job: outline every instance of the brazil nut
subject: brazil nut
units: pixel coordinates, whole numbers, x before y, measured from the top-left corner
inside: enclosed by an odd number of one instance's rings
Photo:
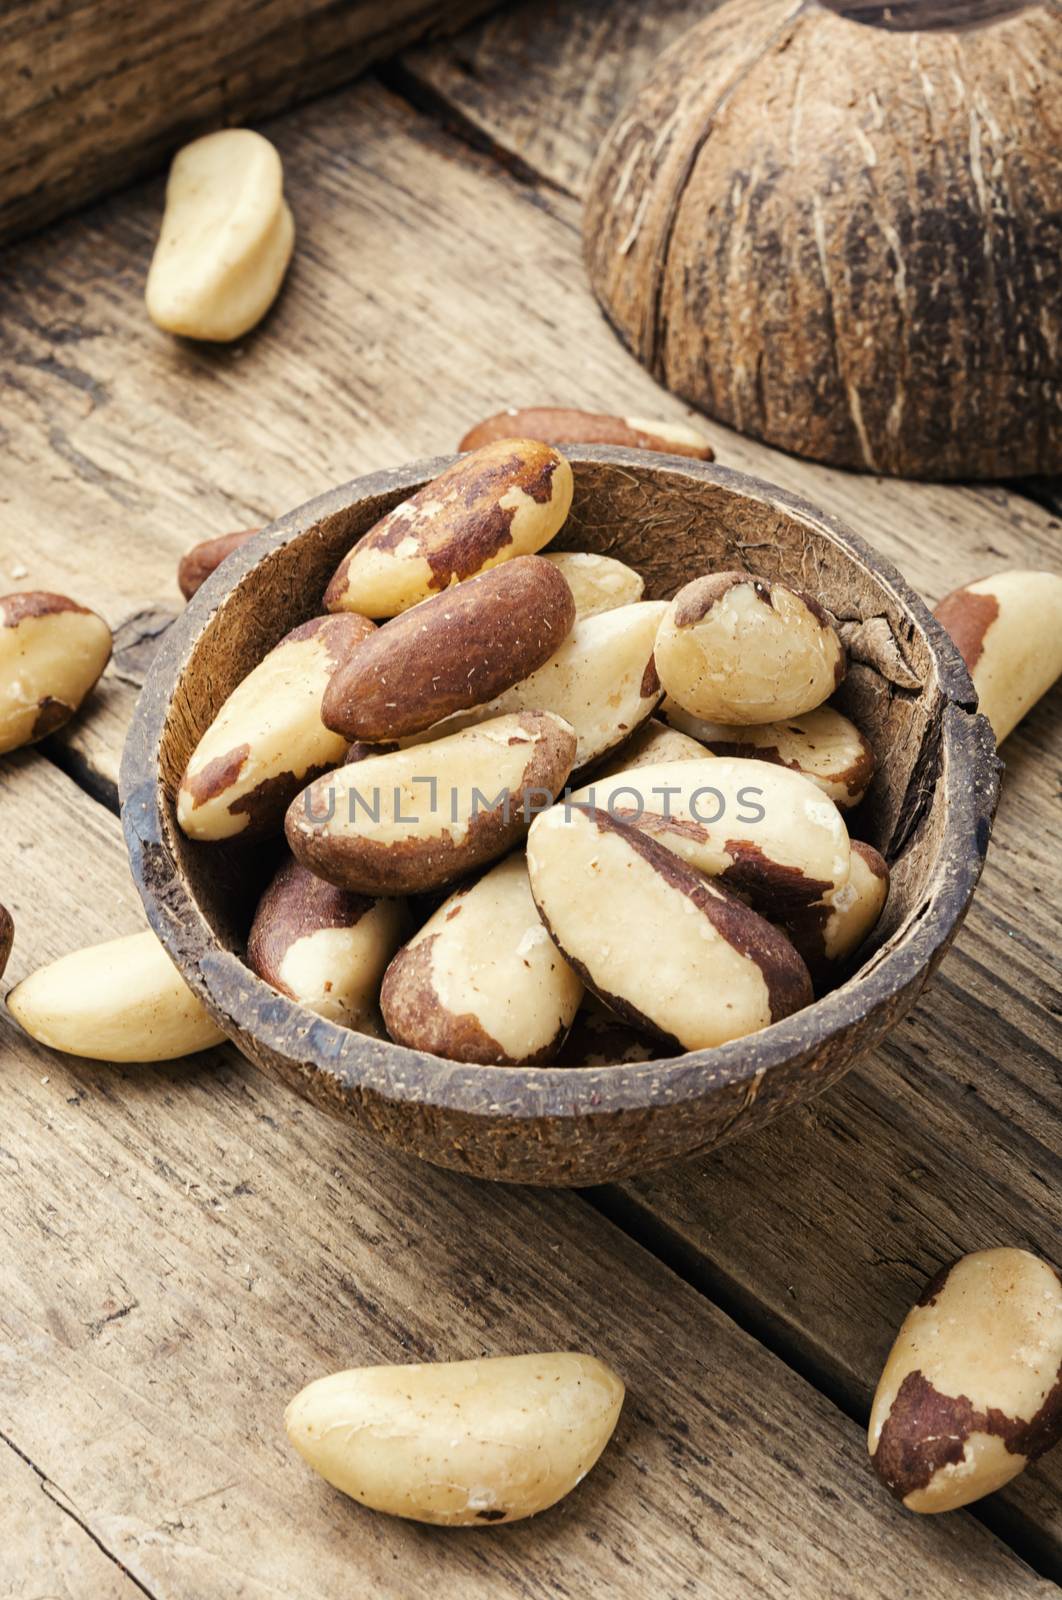
[[[289,807],[285,829],[292,852],[306,868],[340,887],[375,896],[424,892],[451,883],[472,870],[507,853],[526,833],[533,816],[560,791],[572,767],[576,742],[571,726],[550,712],[529,711],[500,716],[437,740],[351,763],[309,785]]]
[[[686,864],[648,835],[593,807],[557,805],[535,819],[528,840],[528,867],[532,892],[550,936],[586,984],[610,1009],[676,1047],[699,1050],[753,1033],[811,1003],[812,993],[808,970],[786,937],[745,905]]]
[[[834,692],[846,673],[846,652],[840,637],[823,608],[806,593],[742,572],[724,572],[695,579],[679,590],[661,624],[656,643],[657,669],[667,694],[688,713],[725,724],[758,724],[795,716],[816,708]]]
[[[432,595],[516,556],[535,553],[552,539],[567,518],[574,484],[570,465],[558,451],[533,439],[494,442],[460,459],[413,496],[390,511],[362,537],[339,565],[325,593],[325,605],[329,611],[350,610],[375,618],[393,617]]]
[[[562,1043],[582,998],[582,983],[554,945],[541,922],[528,882],[526,861],[521,851],[496,865],[469,887],[458,888],[395,956],[384,978],[380,1003],[389,1034],[396,1042],[454,1060],[492,1064],[544,1063],[552,1059]]]
[[[575,622],[575,605],[565,577],[547,561],[534,555],[519,557],[425,601],[387,623],[350,655],[330,680],[321,711],[326,725],[353,740],[388,740],[426,729],[452,714],[487,702],[536,670],[558,650]]]
[[[186,836],[201,841],[216,841],[237,836],[262,837],[280,828],[287,805],[308,780],[344,760],[348,740],[323,725],[321,703],[331,677],[351,650],[375,629],[367,619],[355,616],[313,618],[288,633],[230,694],[199,741],[187,765],[177,794],[177,819]]]

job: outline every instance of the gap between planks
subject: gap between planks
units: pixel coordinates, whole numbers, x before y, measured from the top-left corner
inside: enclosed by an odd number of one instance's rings
[[[127,702],[131,697],[131,690],[126,691],[122,689],[122,685],[115,685],[115,690],[123,692],[115,695],[115,704],[117,704],[118,699],[122,699],[124,695]],[[87,774],[90,769],[86,766],[85,770]],[[114,799],[111,804],[114,805]]]
[[[12,1439],[0,1430],[0,1446],[5,1446],[21,1461],[36,1480],[40,1491],[61,1516],[65,1516],[76,1526],[107,1561],[113,1564],[117,1586],[113,1590],[108,1586],[106,1593],[99,1589],[94,1590],[93,1600],[131,1600],[130,1591],[134,1590],[151,1600],[162,1600],[138,1580],[81,1516],[65,1494]],[[7,1543],[5,1554],[10,1560],[12,1547]]]
[[[767,1300],[761,1301],[705,1253],[689,1243],[635,1192],[615,1184],[571,1191],[572,1195],[602,1216],[614,1228],[650,1254],[798,1376],[823,1395],[858,1428],[866,1429],[869,1413],[852,1386],[818,1357],[814,1345],[773,1315]],[[1042,1577],[1062,1588],[1062,1565],[1055,1550],[1046,1542],[1040,1543],[1006,1502],[995,1496],[966,1508],[974,1517]],[[93,802],[116,815],[119,804],[89,765],[84,766],[61,745],[41,752],[63,770]],[[112,1554],[80,1519],[65,1498],[55,1501],[83,1527],[99,1548],[125,1572],[118,1557]],[[45,1476],[13,1442],[0,1435],[47,1484]],[[155,1600],[149,1591],[133,1579],[142,1593]]]

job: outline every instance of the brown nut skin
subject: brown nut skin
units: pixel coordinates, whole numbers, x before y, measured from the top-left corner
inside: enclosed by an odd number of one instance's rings
[[[0,977],[3,976],[12,947],[14,938],[14,924],[10,913],[5,906],[0,905]]]
[[[44,591],[29,591],[0,597],[0,754],[43,739],[70,720],[97,683],[110,658],[113,643],[108,625],[95,613],[66,596]]]
[[[462,457],[409,499],[395,507],[362,536],[339,565],[325,592],[324,603],[329,611],[351,610],[375,618],[393,617],[437,593],[517,556],[535,553],[552,539],[566,519],[574,490],[571,464],[558,452],[540,440],[503,440]]]
[[[330,681],[321,707],[325,725],[353,740],[390,740],[426,729],[451,714],[483,704],[545,664],[566,638],[575,622],[575,603],[567,582],[550,562],[535,555],[514,558],[408,610],[372,635],[343,663]]]
[[[247,943],[247,963],[265,982],[326,1018],[359,1031],[379,1032],[376,1002],[381,978],[403,934],[406,918],[404,903],[399,900],[376,900],[334,887],[289,858],[280,867],[259,901]]]
[[[573,444],[607,444],[691,457],[707,461],[714,460],[714,451],[700,432],[693,425],[590,412],[574,408],[541,406],[501,411],[475,425],[463,437],[458,447],[464,453],[494,441],[512,438],[537,438],[554,445]]]
[[[612,816],[646,834],[741,898],[768,920],[780,923],[846,886],[851,870],[851,843],[839,810],[803,774],[755,760],[706,756],[701,761],[682,758],[594,776],[571,795],[574,802],[607,809]]]
[[[864,797],[875,772],[876,760],[872,747],[854,723],[828,703],[797,716],[765,724],[749,725],[726,725],[696,717],[666,698],[658,715],[670,726],[699,741],[715,756],[757,759],[784,766],[808,776],[841,809],[853,809]]]
[[[570,1026],[583,994],[582,985],[543,927],[528,884],[526,864],[522,850],[501,861],[468,886],[458,887],[395,956],[384,977],[379,1000],[388,1031],[395,1042],[449,1059],[482,1064],[539,1064],[552,1061]]]
[[[685,585],[675,596],[657,634],[655,653],[658,675],[668,695],[683,709],[698,717],[728,724],[762,724],[796,716],[820,706],[843,681],[847,665],[846,649],[826,612],[811,595],[740,570],[700,576]]]
[[[662,1039],[666,1045],[690,1050],[708,1048],[753,1033],[811,1003],[813,990],[807,968],[783,933],[644,833],[589,805],[557,805],[534,819],[526,849],[531,889],[543,921],[559,949],[590,990],[620,1017]]]
[[[910,1510],[929,1514],[958,1508],[1000,1488],[1062,1438],[1062,1279],[1052,1266],[1024,1249],[996,1247],[966,1255],[931,1280],[901,1326],[879,1381],[870,1416],[868,1447],[875,1470],[888,1489]]]
[[[566,640],[541,668],[482,706],[460,714],[411,739],[419,743],[511,711],[548,709],[561,716],[575,729],[578,741],[576,767],[581,770],[620,744],[654,710],[662,695],[653,660],[654,633],[667,607],[666,601],[634,603],[578,619]]]
[[[935,607],[935,615],[951,635],[969,671],[978,696],[980,711],[988,717],[998,742],[1002,742],[1062,674],[1062,575],[1047,571],[1010,570],[973,582],[947,596]]]
[[[240,835],[246,839],[265,837],[281,828],[286,808],[307,782],[350,757],[343,737],[326,728],[320,717],[321,701],[330,679],[350,651],[375,629],[369,619],[346,613],[313,618],[288,632],[232,691],[202,735],[187,764],[176,798],[177,821],[186,836],[202,841],[215,841]]]
[[[289,806],[285,829],[292,854],[312,872],[340,887],[378,897],[423,893],[453,883],[478,867],[507,853],[526,834],[531,819],[563,786],[575,759],[576,737],[569,724],[551,712],[526,711],[497,717],[432,742],[349,764],[309,785]]]
[[[849,879],[842,888],[829,892],[819,901],[807,906],[794,908],[779,923],[807,965],[817,986],[825,985],[865,941],[879,920],[888,898],[890,877],[888,865],[878,851],[864,842],[852,840]]]
[[[641,1063],[666,1056],[669,1052],[661,1046],[658,1038],[636,1028],[607,1007],[593,993],[587,993],[577,1013],[571,1028],[555,1058],[555,1065],[571,1067],[589,1067]]]
[[[178,585],[184,598],[189,601],[206,580],[228,556],[260,531],[260,526],[236,531],[198,542],[189,548],[181,558],[178,567]]]

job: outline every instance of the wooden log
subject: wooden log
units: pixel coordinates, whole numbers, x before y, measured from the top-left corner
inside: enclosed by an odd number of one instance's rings
[[[946,1600],[960,1587],[971,1600],[1033,1599],[1041,1586],[1017,1559],[965,1513],[937,1522],[904,1517],[871,1476],[861,1433],[797,1376],[573,1195],[482,1187],[354,1140],[346,1124],[299,1102],[227,1048],[164,1067],[114,1067],[54,1056],[28,1042],[5,1015],[0,1102],[6,1194],[0,1262],[0,1385],[10,1440],[70,1502],[90,1535],[156,1600],[200,1600],[206,1593],[299,1594],[311,1572],[316,1600],[371,1593],[417,1600],[449,1592],[478,1600],[549,1594],[711,1593],[721,1600],[844,1592],[851,1550],[859,1549],[865,1600],[891,1600],[904,1591]],[[577,1491],[543,1519],[458,1538],[363,1511],[316,1480],[286,1446],[280,1421],[285,1402],[309,1378],[345,1365],[572,1347],[592,1350],[615,1366],[629,1386],[626,1408],[605,1458]],[[19,927],[12,978],[77,943],[129,930],[138,920],[115,821],[32,751],[4,765],[0,787],[10,857],[5,888]]]
[[[162,164],[174,146],[213,128],[270,114],[336,85],[425,33],[457,27],[492,1],[362,0],[339,6],[328,0],[206,0],[191,7],[169,0],[144,7],[131,0],[66,0],[44,7],[31,0],[13,0],[0,20],[0,54],[4,62],[5,95],[0,110],[0,241],[19,235]]]

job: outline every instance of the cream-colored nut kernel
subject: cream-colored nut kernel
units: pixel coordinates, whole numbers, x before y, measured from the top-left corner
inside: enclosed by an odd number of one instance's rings
[[[698,717],[729,724],[758,724],[797,716],[818,707],[840,685],[846,669],[846,651],[831,621],[816,601],[806,594],[744,572],[727,572],[694,579],[675,595],[656,640],[657,669],[667,694],[682,708]]]
[[[287,805],[307,781],[345,760],[348,740],[324,726],[320,713],[324,693],[333,674],[359,642],[375,630],[365,617],[324,615],[299,626],[287,634],[229,695],[189,759],[177,796],[177,819],[186,836],[203,842],[237,836],[262,837],[280,828]]]
[[[504,715],[432,742],[357,761],[309,785],[289,808],[285,830],[293,853],[311,872],[353,892],[383,897],[421,892],[447,885],[477,867],[505,855],[526,833],[531,820],[561,789],[572,767],[576,735],[560,717],[537,711]]]
[[[146,304],[151,319],[163,330],[194,339],[227,342],[239,338],[261,320],[277,295],[293,250],[295,224],[283,196],[283,173],[277,151],[265,138],[249,129],[226,129],[195,140],[176,155],[170,171],[163,222],[146,285]]]
[[[704,760],[710,758],[711,752],[694,738],[668,726],[654,718],[649,718],[608,759],[603,766],[594,769],[595,779],[603,779],[641,767],[676,761]]]
[[[553,444],[605,444],[687,456],[703,460],[714,460],[714,452],[701,430],[687,422],[662,421],[589,412],[572,408],[542,406],[519,409],[511,408],[487,418],[467,432],[459,446],[460,451],[470,451],[495,440],[517,437],[539,438]]]
[[[3,976],[12,947],[14,938],[14,926],[12,917],[6,907],[0,904],[0,977]]]
[[[584,989],[545,931],[530,891],[523,852],[496,865],[474,884],[451,895],[395,957],[384,979],[380,1002],[389,1033],[396,1042],[454,1060],[487,1064],[541,1063],[551,1060],[568,1032]]]
[[[644,592],[644,581],[641,575],[615,558],[591,552],[547,552],[544,558],[556,566],[568,584],[574,598],[577,620],[640,601]]]
[[[225,1036],[186,984],[153,932],[146,931],[75,951],[35,971],[9,992],[6,1005],[25,1031],[41,1043],[64,1053],[105,1061],[147,1063],[183,1057],[223,1042]]]
[[[568,1351],[429,1364],[367,1367],[342,1372],[311,1382],[290,1404],[284,1417],[289,1440],[306,1462],[336,1488],[374,1510],[427,1523],[456,1526],[481,1526],[518,1520],[545,1510],[571,1491],[593,1467],[613,1433],[624,1398],[624,1385],[612,1370],[592,1356]]]
[[[521,710],[547,709],[564,718],[576,731],[577,741],[575,768],[581,768],[618,745],[652,713],[662,694],[654,666],[653,647],[658,622],[667,608],[666,602],[640,602],[578,620],[562,646],[542,668],[476,710],[458,714],[418,737],[422,741],[493,716]]]
[[[375,618],[394,617],[430,596],[516,556],[534,554],[552,539],[567,518],[573,491],[572,467],[560,453],[540,441],[525,439],[495,443],[460,459],[409,499],[395,507],[362,536],[338,567],[324,595],[328,611],[350,610]]]
[[[823,899],[806,907],[797,907],[780,923],[817,982],[828,979],[832,971],[859,949],[878,922],[886,904],[889,890],[889,868],[879,852],[863,842],[852,840],[851,845],[850,872],[848,881],[838,889],[827,892]]]
[[[98,680],[111,656],[111,630],[99,616],[62,595],[36,591],[0,597],[0,754],[38,740],[61,727],[75,714]]]
[[[1022,1248],[993,1248],[966,1255],[931,1281],[901,1326],[879,1381],[870,1416],[868,1446],[876,1472],[892,1493],[914,1512],[942,1512],[963,1506],[1002,1487],[1062,1437],[1062,1281],[1054,1267]]]
[[[560,646],[575,622],[574,598],[563,576],[547,561],[535,555],[516,558],[429,599],[387,623],[361,645],[335,673],[323,700],[322,715],[328,726],[355,740],[390,740],[432,727],[444,718],[488,701],[544,664]]]
[[[979,709],[988,717],[998,742],[1002,742],[1024,716],[1062,675],[1062,575],[1044,571],[1014,571],[1000,573],[970,584],[949,594],[935,609],[935,615],[952,636],[970,672],[979,700]]]
[[[178,565],[178,585],[185,599],[189,601],[202,585],[232,552],[239,548],[261,530],[256,527],[240,530],[198,542],[185,552]]]
[[[760,759],[790,768],[813,780],[842,810],[854,807],[863,799],[876,766],[873,750],[856,725],[829,704],[783,721],[756,725],[727,725],[694,716],[666,697],[658,714],[667,724],[699,741],[714,755]]]
[[[528,838],[527,857],[532,894],[552,938],[589,988],[611,1008],[638,1027],[646,1028],[676,1048],[705,1049],[755,1032],[809,1004],[813,993],[807,969],[783,933],[644,833],[590,807],[557,805],[535,819]]]
[[[258,903],[247,946],[248,964],[270,985],[327,1019],[359,1031],[378,1032],[377,1002],[381,978],[403,935],[406,919],[405,903],[396,899],[375,900],[339,889],[310,873],[290,858],[280,868]]]
[[[846,827],[835,805],[803,775],[762,761],[707,756],[701,761],[681,760],[640,767],[593,779],[573,794],[572,801],[606,809],[619,820],[658,840],[696,869],[748,899],[761,914],[780,921],[794,910],[812,905],[848,884],[852,852]]]

